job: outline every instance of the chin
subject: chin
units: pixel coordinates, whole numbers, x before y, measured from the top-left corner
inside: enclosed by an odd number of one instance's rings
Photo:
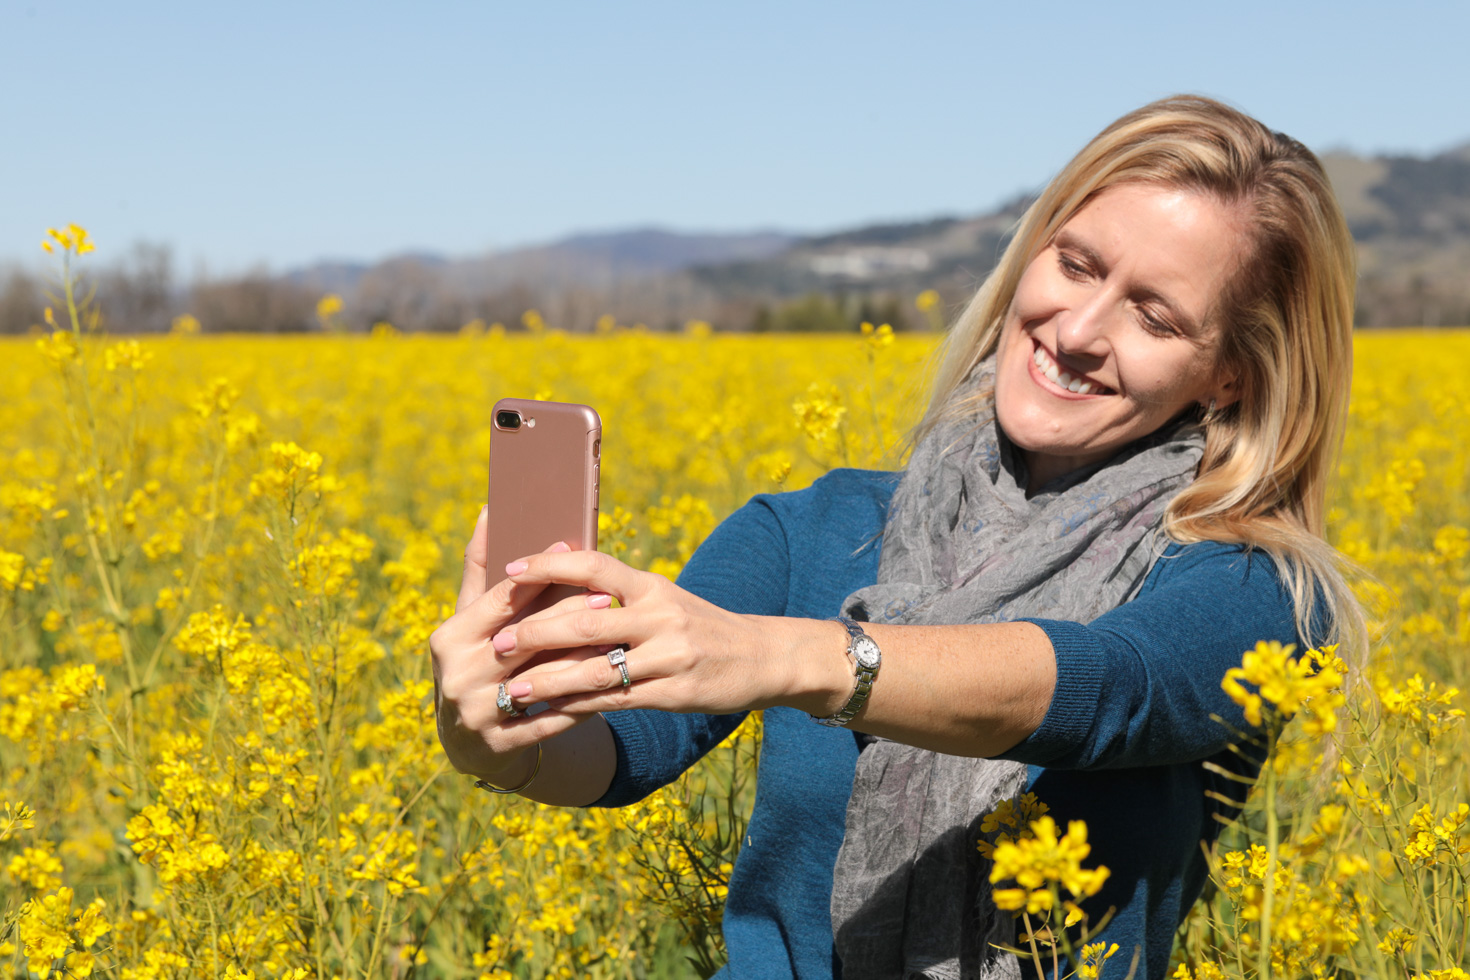
[[[1133,440],[1148,433],[1141,432],[1120,438],[1116,432],[1105,434],[1096,427],[1097,419],[1088,419],[1090,406],[1074,403],[1071,411],[1049,411],[1033,403],[1016,404],[1010,398],[1002,398],[997,390],[996,419],[998,426],[1034,469],[1034,456],[1046,456],[1068,461],[1070,468],[1078,468],[1109,458]]]
[[[1080,443],[1073,441],[1059,441],[1052,439],[1039,439],[1027,438],[1025,433],[1019,439],[1003,428],[1010,440],[1028,460],[1037,456],[1053,457],[1071,461],[1075,469],[1109,457],[1123,447],[1112,445],[1100,445],[1093,443]]]

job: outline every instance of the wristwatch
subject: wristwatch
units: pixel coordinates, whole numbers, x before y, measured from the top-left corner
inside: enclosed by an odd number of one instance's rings
[[[836,617],[836,621],[846,628],[850,637],[847,653],[854,663],[856,679],[853,691],[845,705],[834,715],[823,717],[812,716],[817,723],[832,727],[846,727],[866,704],[881,663],[881,652],[875,641],[863,631],[860,625],[848,617]]]

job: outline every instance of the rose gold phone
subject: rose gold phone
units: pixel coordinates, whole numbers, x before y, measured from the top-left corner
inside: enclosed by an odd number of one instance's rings
[[[586,405],[506,398],[495,403],[489,460],[487,589],[504,578],[504,566],[511,561],[541,552],[559,539],[575,550],[596,550],[597,544],[601,427],[599,415]],[[554,585],[544,591],[517,619],[585,590],[578,586]]]

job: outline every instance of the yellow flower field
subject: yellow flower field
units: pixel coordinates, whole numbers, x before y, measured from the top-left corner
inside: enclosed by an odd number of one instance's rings
[[[445,765],[434,734],[426,637],[453,606],[462,548],[484,496],[492,402],[508,395],[590,403],[604,418],[601,548],[672,578],[713,525],[754,493],[802,487],[834,465],[897,467],[904,428],[917,418],[933,338],[871,330],[849,337],[657,335],[608,323],[596,336],[570,337],[532,317],[529,332],[474,328],[458,336],[226,338],[186,333],[151,339],[108,339],[60,309],[40,337],[0,342],[0,968],[17,976],[202,977],[671,977],[710,972],[719,962],[718,916],[743,819],[752,791],[758,718],[683,782],[626,811],[560,810],[482,793]],[[1463,717],[1470,629],[1470,410],[1458,380],[1470,375],[1470,333],[1396,331],[1359,336],[1352,422],[1331,517],[1335,543],[1369,572],[1359,584],[1376,632],[1372,660],[1334,689],[1330,653],[1307,675],[1263,645],[1229,681],[1262,712],[1305,706],[1280,739],[1267,779],[1216,854],[1217,878],[1180,937],[1180,978],[1325,975],[1463,977],[1470,960],[1470,753]],[[1079,975],[1125,976],[1129,957],[1087,947]]]

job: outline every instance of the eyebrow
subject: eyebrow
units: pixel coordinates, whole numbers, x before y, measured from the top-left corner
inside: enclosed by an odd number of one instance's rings
[[[1148,287],[1134,287],[1133,295],[1142,299],[1155,301],[1166,308],[1174,318],[1178,326],[1188,334],[1199,335],[1203,329],[1201,325],[1168,296]],[[1090,265],[1104,275],[1108,272],[1109,267],[1096,250],[1079,239],[1068,229],[1062,228],[1053,239],[1053,247],[1064,248],[1080,254]]]

